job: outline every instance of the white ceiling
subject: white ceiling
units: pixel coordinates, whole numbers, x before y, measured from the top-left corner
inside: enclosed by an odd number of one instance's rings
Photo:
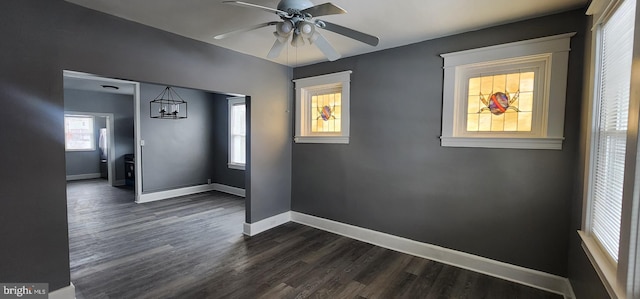
[[[80,76],[76,75],[64,75],[64,88],[68,89],[109,93],[115,94],[134,95],[134,85],[130,83],[116,82],[113,80],[87,75]],[[118,87],[116,89],[109,86]]]
[[[324,30],[321,32],[343,57],[351,56],[414,43],[435,38],[559,12],[586,6],[589,0],[397,0],[393,1],[349,0],[331,0],[331,2],[347,10],[348,14],[327,16],[321,19],[380,37],[380,43],[376,48]],[[280,20],[276,15],[264,11],[224,4],[219,0],[65,0],[73,3],[147,25],[264,59],[274,42],[273,27],[264,28],[219,40],[215,40],[213,36],[256,24]],[[291,66],[305,65],[327,60],[314,46],[307,45],[303,47],[295,48],[289,45],[275,62]],[[244,1],[275,8],[279,0],[244,0]],[[321,4],[328,1],[320,0],[313,0],[313,4]]]

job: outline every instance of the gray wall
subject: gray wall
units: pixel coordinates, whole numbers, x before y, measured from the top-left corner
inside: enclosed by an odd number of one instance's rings
[[[94,92],[78,90],[64,89],[64,110],[76,112],[111,113],[114,115],[114,134],[111,146],[115,146],[115,180],[125,180],[124,154],[129,154],[134,152],[134,105],[132,96],[100,92]],[[74,174],[99,173],[99,151],[96,146],[96,152],[90,157],[86,157],[86,152],[67,152],[66,157],[67,175]],[[89,172],[88,167],[92,167],[95,165],[97,171]],[[98,141],[97,134],[96,139],[96,145]]]
[[[292,210],[400,236],[562,276],[567,276],[569,218],[577,158],[582,82],[583,48],[587,25],[583,9],[555,15],[466,33],[359,56],[294,69],[294,79],[346,70],[354,70],[351,78],[351,136],[349,145],[297,144],[293,145]],[[442,111],[443,61],[440,54],[574,31],[568,78],[566,123],[563,150],[525,150],[440,147]],[[497,178],[501,184],[486,183]]]
[[[178,36],[94,11],[59,0],[6,0],[0,13],[0,34],[3,38],[0,59],[0,98],[3,103],[12,103],[12,109],[0,109],[0,137],[3,141],[0,147],[0,175],[3,179],[0,185],[0,232],[0,281],[48,282],[52,291],[70,284],[65,179],[63,116],[63,88],[62,71],[66,69],[144,82],[154,82],[197,89],[251,95],[251,108],[262,113],[251,113],[250,177],[247,181],[247,222],[253,222],[290,210],[291,158],[291,116],[287,111],[292,86],[290,68]]]
[[[176,120],[166,119],[153,119],[149,117],[149,101],[155,98],[167,86],[147,83],[142,83],[140,87],[141,93],[141,137],[145,141],[145,145],[142,149],[143,192],[154,192],[204,184],[210,179],[214,183],[218,183],[240,188],[245,188],[245,171],[229,169],[227,165],[228,145],[228,116],[227,95],[220,94],[191,89],[180,88],[174,87],[175,91],[188,103],[188,118]]]
[[[245,189],[245,170],[230,169],[228,166],[228,137],[229,123],[228,102],[227,98],[231,96],[220,95],[216,95],[213,133],[215,137],[214,152],[213,150],[214,158],[214,182],[229,186]]]
[[[141,138],[145,141],[145,145],[142,149],[142,166],[143,192],[152,192],[206,184],[208,179],[213,179],[214,174],[213,165],[214,150],[213,146],[215,138],[210,132],[215,129],[212,116],[215,112],[215,100],[213,94],[197,90],[181,88],[173,88],[176,93],[187,102],[187,119],[157,119],[149,117],[149,101],[155,98],[163,91],[166,86],[144,83],[140,85],[141,95],[140,109],[143,113],[141,119]]]

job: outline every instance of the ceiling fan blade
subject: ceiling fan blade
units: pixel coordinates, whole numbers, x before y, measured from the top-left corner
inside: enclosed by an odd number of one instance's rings
[[[274,13],[280,16],[283,16],[290,17],[292,16],[288,13],[284,11],[273,8],[263,6],[251,3],[240,1],[223,1],[222,3],[234,5],[236,6],[245,7],[258,9],[272,13]]]
[[[214,39],[223,39],[236,34],[242,33],[261,28],[269,26],[275,25],[280,22],[278,22],[272,21],[274,22],[269,22],[256,25],[236,30],[222,34],[215,36]]]
[[[302,10],[301,13],[305,14],[307,13],[314,17],[323,16],[328,15],[343,14],[347,13],[347,11],[329,2],[322,4],[318,5]]]
[[[310,39],[311,43],[315,45],[328,59],[330,61],[334,61],[340,58],[341,58],[341,56],[326,39],[319,32],[315,32],[311,38]]]
[[[377,46],[379,42],[379,38],[365,33],[325,21],[319,21],[318,24],[323,24],[325,26],[319,25],[319,27],[336,33],[359,41],[368,44],[372,46]]]
[[[268,58],[273,59],[277,58],[285,47],[287,43],[286,43],[288,39],[284,38],[277,38],[274,44],[270,50],[267,56]]]

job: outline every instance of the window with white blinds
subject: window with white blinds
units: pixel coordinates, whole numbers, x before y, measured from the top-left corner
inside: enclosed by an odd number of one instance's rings
[[[635,7],[635,1],[627,0],[622,2],[609,18],[600,25],[599,31],[598,70],[596,80],[596,98],[595,109],[596,131],[594,135],[593,146],[594,152],[592,170],[591,199],[589,228],[591,233],[613,260],[617,262],[620,240],[620,234],[625,156],[629,103]]]
[[[246,162],[246,106],[244,98],[229,98],[229,158],[228,167],[236,169],[244,169]]]

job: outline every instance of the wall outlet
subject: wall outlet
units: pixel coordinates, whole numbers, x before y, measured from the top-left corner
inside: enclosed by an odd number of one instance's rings
[[[207,182],[207,184],[211,184],[211,179],[208,179]]]

